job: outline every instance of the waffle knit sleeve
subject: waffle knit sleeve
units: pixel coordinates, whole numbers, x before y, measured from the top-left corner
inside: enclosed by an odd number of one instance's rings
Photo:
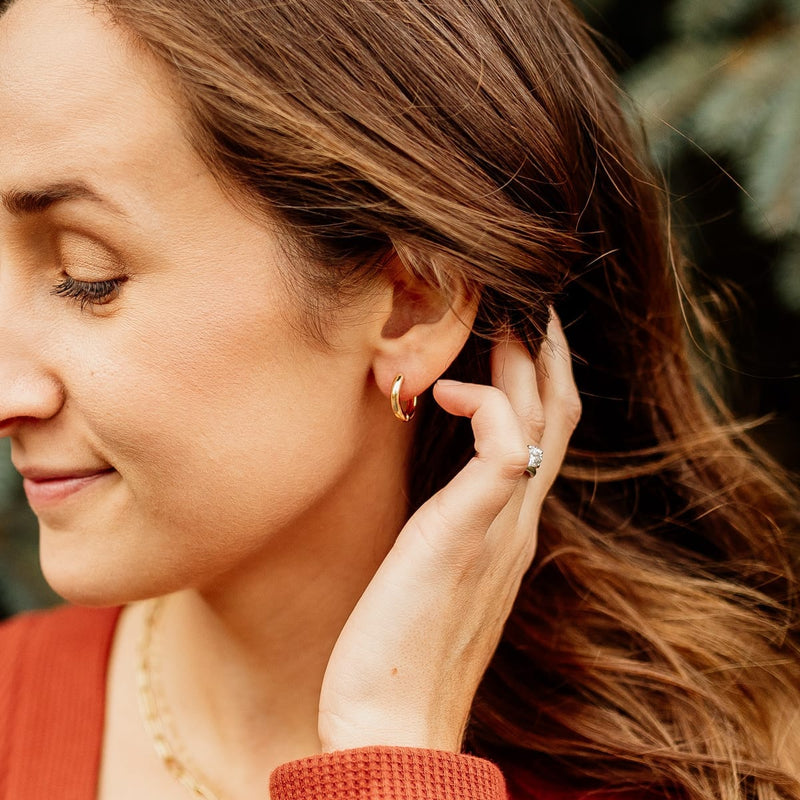
[[[353,749],[313,756],[281,765],[272,774],[270,780],[270,800],[508,800],[504,780],[498,768],[490,762],[476,757],[432,750],[383,746]]]

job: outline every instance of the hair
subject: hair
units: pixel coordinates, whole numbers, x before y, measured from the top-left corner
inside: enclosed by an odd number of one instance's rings
[[[561,0],[97,0],[119,25],[172,69],[193,145],[218,177],[283,222],[311,266],[304,277],[322,299],[308,313],[324,336],[324,302],[345,303],[348,291],[375,277],[393,252],[418,277],[447,293],[461,285],[481,292],[477,322],[448,376],[487,383],[490,343],[512,334],[535,355],[541,346],[551,304],[565,321],[584,409],[564,466],[542,512],[539,550],[475,701],[465,746],[502,766],[514,798],[532,798],[541,781],[581,790],[612,789],[699,800],[800,798],[800,679],[796,580],[791,555],[797,552],[797,495],[788,478],[729,414],[698,352],[717,341],[710,315],[691,294],[689,266],[671,235],[666,194],[647,166],[643,146],[629,124],[618,87],[583,19]],[[409,504],[412,510],[448,481],[474,453],[469,426],[427,402],[418,417]]]

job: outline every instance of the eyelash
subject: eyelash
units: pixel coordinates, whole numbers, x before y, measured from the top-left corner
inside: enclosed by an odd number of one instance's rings
[[[73,299],[79,302],[82,311],[87,305],[103,305],[109,303],[118,297],[122,284],[128,279],[120,278],[94,282],[78,281],[68,276],[54,287],[52,294],[62,297]]]

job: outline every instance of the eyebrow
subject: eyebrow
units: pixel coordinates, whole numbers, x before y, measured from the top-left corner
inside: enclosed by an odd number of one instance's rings
[[[34,215],[44,213],[57,204],[79,200],[87,200],[101,204],[118,214],[122,215],[121,210],[86,184],[81,182],[60,182],[34,190],[13,189],[0,193],[0,202],[5,209],[14,216]]]

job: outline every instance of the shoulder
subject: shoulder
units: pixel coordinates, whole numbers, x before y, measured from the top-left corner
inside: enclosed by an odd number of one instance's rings
[[[34,779],[46,782],[56,775],[67,774],[70,781],[91,780],[94,760],[81,759],[82,752],[96,752],[102,731],[105,672],[119,608],[92,609],[63,606],[52,610],[23,613],[0,624],[0,797],[43,797],[48,795],[30,790]]]
[[[50,610],[22,613],[0,624],[0,705],[18,685],[19,680],[29,682],[47,679],[54,681],[65,678],[80,664],[83,670],[90,664],[101,666],[105,663],[119,612],[118,608],[93,609],[68,606],[61,606]]]
[[[0,675],[7,671],[1,668],[8,667],[23,658],[30,659],[45,657],[52,648],[66,648],[71,652],[84,649],[87,645],[98,644],[111,634],[119,613],[119,608],[92,609],[65,605],[44,611],[25,612],[0,623]]]

